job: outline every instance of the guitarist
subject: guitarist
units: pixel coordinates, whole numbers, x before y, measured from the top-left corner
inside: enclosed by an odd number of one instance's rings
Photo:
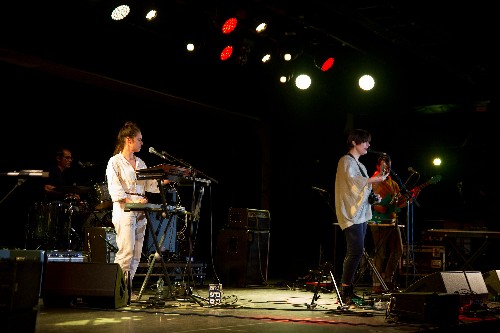
[[[374,262],[375,267],[382,277],[390,292],[394,290],[396,286],[395,279],[395,273],[399,265],[400,260],[403,254],[403,246],[400,232],[397,221],[397,216],[401,209],[407,205],[406,196],[400,194],[400,188],[397,182],[389,176],[382,182],[372,184],[374,193],[380,195],[382,200],[372,206],[373,217],[370,227],[375,247]],[[387,155],[381,155],[377,161],[376,170],[373,175],[374,177],[380,174],[389,174],[391,167],[391,158]],[[373,275],[372,293],[382,293],[383,291],[380,283]],[[416,188],[411,194],[413,198],[418,195],[419,189]]]

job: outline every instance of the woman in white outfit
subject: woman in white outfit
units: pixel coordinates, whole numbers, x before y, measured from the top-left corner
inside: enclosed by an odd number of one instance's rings
[[[124,212],[125,203],[145,203],[149,202],[144,192],[159,193],[159,188],[156,180],[137,180],[136,170],[147,168],[144,161],[134,154],[140,151],[143,144],[141,131],[135,123],[128,121],[123,125],[118,134],[114,154],[107,163],[106,176],[109,193],[113,202],[112,220],[116,233],[116,244],[118,248],[114,262],[119,264],[124,274],[128,289],[128,304],[130,304],[132,281],[140,262],[147,222],[144,212],[136,211]]]

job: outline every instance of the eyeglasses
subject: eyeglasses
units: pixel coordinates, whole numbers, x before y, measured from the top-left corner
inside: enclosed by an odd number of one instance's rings
[[[72,156],[63,156],[63,158],[72,160]]]

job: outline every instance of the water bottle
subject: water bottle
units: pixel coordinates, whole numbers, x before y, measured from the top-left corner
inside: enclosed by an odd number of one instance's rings
[[[163,298],[163,292],[164,282],[162,277],[160,277],[157,282],[157,286],[156,297],[159,299]]]

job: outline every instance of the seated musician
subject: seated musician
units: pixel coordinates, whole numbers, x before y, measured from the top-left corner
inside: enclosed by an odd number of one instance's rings
[[[375,248],[374,259],[374,263],[375,267],[382,277],[390,292],[396,288],[395,274],[403,253],[403,248],[401,235],[398,227],[391,227],[391,225],[397,225],[397,216],[401,209],[407,205],[406,196],[400,194],[400,188],[397,182],[389,176],[382,182],[373,184],[373,192],[381,196],[381,201],[372,205],[373,221],[370,228],[372,235]],[[387,155],[382,155],[377,161],[376,170],[373,176],[389,173],[391,168],[391,158]],[[372,273],[373,282],[372,293],[381,293],[383,289],[380,282]]]
[[[59,148],[56,152],[54,164],[49,167],[49,176],[44,185],[45,201],[60,201],[70,199],[80,200],[80,197],[78,193],[73,193],[63,190],[63,188],[67,188],[76,184],[74,174],[72,174],[70,170],[73,159],[71,151],[67,148]]]

